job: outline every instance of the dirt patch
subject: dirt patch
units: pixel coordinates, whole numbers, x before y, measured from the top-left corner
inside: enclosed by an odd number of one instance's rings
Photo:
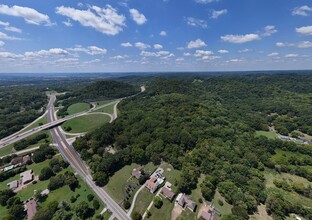
[[[174,207],[171,214],[171,220],[176,220],[181,214],[183,210],[183,208],[177,204],[175,203]]]
[[[250,217],[251,220],[272,220],[274,219],[270,216],[268,214],[266,211],[266,207],[265,205],[262,205],[258,206],[258,213],[255,214],[251,216]]]
[[[200,216],[203,211],[208,212],[208,211],[210,208],[211,207],[204,202],[200,207],[198,211],[198,216],[196,217],[200,218]]]

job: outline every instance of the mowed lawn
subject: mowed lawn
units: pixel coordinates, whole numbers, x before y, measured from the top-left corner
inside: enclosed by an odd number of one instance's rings
[[[14,145],[14,143],[11,144],[5,147],[0,149],[0,157],[10,154],[15,152],[13,147]],[[49,143],[52,143],[52,139],[49,131],[41,131],[39,132],[28,137],[28,138],[32,138],[40,134],[45,133],[48,135],[47,141],[48,139]],[[38,146],[40,146],[40,145],[45,143],[45,139],[44,139],[40,141],[36,144],[27,146],[24,150]]]
[[[128,165],[124,167],[120,170],[115,173],[110,179],[108,183],[105,187],[105,189],[112,198],[118,203],[123,199],[122,187],[132,175],[132,170],[141,166],[135,163],[130,164],[132,165]],[[144,166],[144,170],[148,173],[149,173],[153,172],[156,168],[156,166],[151,163],[148,163],[148,164]]]
[[[106,115],[100,114],[92,114],[90,115],[85,115],[69,120],[62,124],[62,128],[64,129],[66,127],[70,127],[73,129],[69,132],[72,133],[76,133],[85,132],[93,130],[98,127],[110,121],[110,117]]]
[[[77,104],[72,104],[72,105],[68,107],[67,111],[69,115],[75,114],[81,112],[86,111],[90,109],[90,104],[88,103],[75,103]]]
[[[103,100],[105,101],[100,101],[96,103],[98,107],[99,106],[103,105],[117,101],[115,100]]]
[[[139,194],[136,201],[135,206],[133,211],[137,211],[138,212],[142,215],[143,215],[149,205],[153,200],[155,196],[155,194],[150,193],[145,187]]]
[[[133,164],[125,166],[120,170],[115,173],[112,177],[110,177],[108,184],[104,187],[107,192],[115,201],[115,202],[119,203],[123,198],[122,188],[123,186],[131,176],[132,171],[134,168],[138,168],[140,165],[133,163]]]
[[[255,137],[256,135],[256,137],[263,136],[267,137],[269,139],[275,139],[277,135],[277,133],[269,131],[256,131]]]
[[[155,208],[155,206],[153,205],[150,210],[151,214],[152,214],[150,218],[149,219],[153,220],[157,220],[161,217],[162,220],[171,220],[171,213],[174,205],[174,201],[172,202],[171,202],[167,199],[161,196],[163,202],[163,206],[159,209]]]
[[[109,114],[113,114],[114,112],[114,107],[115,103],[112,103],[112,104],[97,110],[94,112],[104,112]]]
[[[48,123],[47,122],[47,116],[45,116],[43,117],[30,126],[26,129],[23,131],[27,131],[40,126],[41,125]]]

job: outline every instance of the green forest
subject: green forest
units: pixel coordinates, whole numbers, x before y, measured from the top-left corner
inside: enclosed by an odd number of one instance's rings
[[[25,124],[27,124],[31,122],[44,113],[45,109],[43,108],[47,102],[47,97],[44,92],[40,89],[26,86],[26,87],[21,86],[17,88],[13,87],[4,87],[0,88],[0,139],[5,137],[18,131],[23,128]]]
[[[207,201],[211,200],[216,190],[233,206],[231,215],[222,216],[222,219],[249,219],[249,215],[256,213],[258,204],[265,204],[268,213],[272,215],[274,219],[283,219],[291,213],[295,213],[308,219],[312,219],[312,207],[296,202],[287,196],[286,192],[291,192],[310,200],[312,196],[311,186],[306,186],[296,182],[286,184],[282,181],[274,180],[275,188],[266,188],[265,172],[287,173],[305,178],[312,182],[312,146],[279,140],[256,135],[256,131],[268,131],[273,129],[276,133],[293,136],[312,135],[312,75],[303,74],[266,74],[207,76],[203,75],[188,77],[154,77],[146,83],[146,92],[122,101],[119,106],[120,114],[118,119],[112,124],[107,124],[79,139],[74,144],[75,148],[80,152],[81,156],[89,165],[93,172],[93,177],[98,185],[105,185],[113,174],[124,166],[133,162],[143,164],[151,161],[158,165],[162,160],[168,162],[178,169],[182,171],[181,179],[177,184],[179,191],[189,193],[196,187],[201,173],[206,176],[201,188],[202,195]],[[117,149],[117,153],[111,154],[105,151],[105,146],[113,145]]]

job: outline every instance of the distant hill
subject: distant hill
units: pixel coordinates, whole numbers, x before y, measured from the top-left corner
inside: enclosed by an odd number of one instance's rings
[[[94,83],[89,85],[82,89],[77,92],[76,96],[79,97],[84,100],[96,100],[103,99],[120,98],[132,95],[138,93],[140,90],[134,86],[123,82],[117,81],[98,81]]]

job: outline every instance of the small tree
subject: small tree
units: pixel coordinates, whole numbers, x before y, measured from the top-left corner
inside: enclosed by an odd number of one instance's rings
[[[141,220],[142,218],[142,216],[139,212],[135,211],[133,212],[132,212],[131,216],[132,220]]]
[[[154,206],[158,209],[160,209],[162,207],[163,203],[162,199],[160,197],[156,197],[154,200]]]
[[[94,198],[94,195],[90,194],[89,195],[88,193],[87,198],[90,203]]]
[[[100,208],[100,204],[98,200],[96,199],[94,199],[93,202],[93,207],[96,211],[97,210]]]
[[[129,209],[131,205],[129,201],[127,199],[123,204],[123,205],[125,209]]]

